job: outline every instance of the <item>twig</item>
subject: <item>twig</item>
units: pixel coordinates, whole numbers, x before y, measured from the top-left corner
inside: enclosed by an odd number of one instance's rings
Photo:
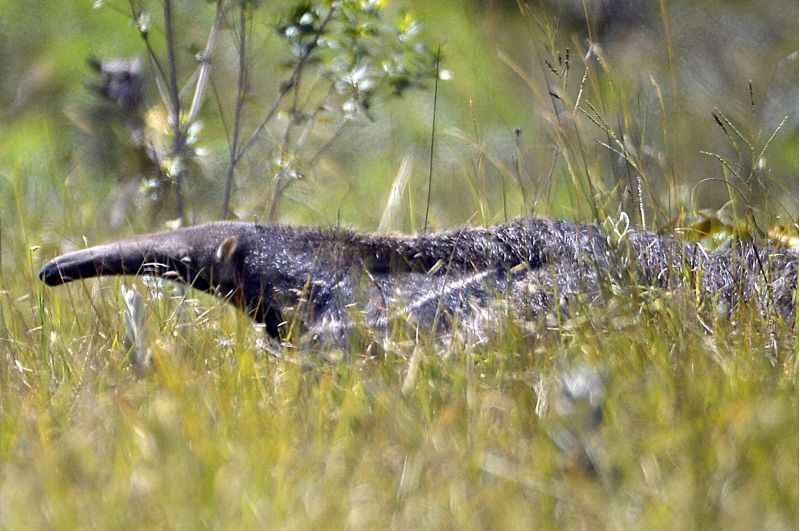
[[[342,132],[350,120],[347,118],[343,118],[338,125],[332,136],[322,145],[309,161],[308,166],[310,168],[314,168],[318,163],[323,154],[332,146],[336,139],[340,137]]]
[[[164,0],[164,15],[167,46],[167,53],[169,68],[169,84],[168,88],[172,104],[172,116],[171,123],[173,134],[172,156],[180,156],[184,147],[184,137],[180,117],[180,101],[177,77],[177,63],[175,39],[174,20],[172,8],[172,0]],[[176,173],[173,177],[175,182],[176,212],[182,226],[186,224],[185,203],[183,193],[183,174],[182,165],[178,164]]]
[[[224,216],[229,215],[230,189],[236,167],[243,157],[255,143],[261,134],[272,119],[286,96],[296,85],[303,69],[312,53],[317,47],[319,39],[332,19],[336,11],[336,7],[332,5],[328,13],[308,46],[293,70],[288,80],[280,85],[279,92],[271,107],[264,118],[254,130],[243,144],[238,149],[239,126],[234,126],[234,134],[237,140],[231,152],[231,157],[226,174],[226,194],[223,207]],[[270,220],[276,210],[276,204],[287,187],[277,181],[269,207]],[[240,60],[243,61],[244,49],[240,53]],[[242,109],[238,109],[239,114]]]
[[[211,59],[215,46],[218,33],[224,20],[225,11],[223,8],[224,0],[218,0],[217,4],[215,20],[209,34],[206,45],[201,57],[201,66],[193,98],[186,121],[187,126],[194,122],[200,110],[207,89],[209,77],[211,69]]]
[[[210,79],[210,84],[217,110],[219,113],[220,119],[224,134],[228,149],[230,152],[231,146],[231,131],[225,116],[223,107],[217,86],[212,76]]]
[[[423,229],[423,232],[427,232],[431,200],[434,154],[436,123],[436,116],[438,97],[439,72],[441,56],[441,45],[439,45],[436,53],[433,110],[431,135],[428,184],[426,206]]]
[[[230,145],[230,159],[225,178],[224,186],[223,209],[222,218],[227,219],[230,214],[230,199],[235,168],[237,161],[237,153],[241,131],[241,116],[244,105],[244,98],[246,90],[247,80],[246,50],[247,40],[246,13],[244,3],[240,8],[240,29],[238,59],[238,72],[237,91],[232,138]]]
[[[172,117],[173,121],[172,126],[176,134],[176,146],[181,147],[177,142],[180,133],[180,100],[178,91],[177,70],[177,62],[175,46],[175,33],[173,25],[172,0],[164,0],[164,13],[169,73],[168,87],[172,104]]]
[[[292,103],[288,115],[289,116],[284,133],[283,142],[281,148],[281,155],[283,156],[288,150],[291,138],[291,134],[294,127],[299,106],[300,92],[300,88],[303,70],[299,69],[290,89],[293,93]]]
[[[764,144],[758,155],[753,162],[757,165],[759,160],[763,157],[769,146],[776,137],[790,116],[787,113],[779,123],[770,136]]]
[[[522,132],[520,128],[515,128],[514,133],[515,150],[512,158],[513,162],[514,175],[517,181],[520,191],[523,203],[523,210],[522,215],[527,215],[528,203],[527,192],[523,182],[521,166],[522,151],[521,144],[521,136]]]
[[[320,113],[325,109],[330,97],[335,93],[335,83],[331,82],[325,95],[308,118],[305,126],[299,136],[295,144],[296,149],[299,149],[303,147],[310,136],[310,134],[315,125]],[[307,107],[311,104],[310,101],[303,107]]]
[[[624,143],[623,141],[623,147],[625,147],[625,152],[626,156],[623,157],[626,162],[625,168],[629,183],[634,187],[636,192],[636,199],[640,217],[641,228],[646,230],[647,224],[646,225],[645,209],[643,193],[642,178],[640,172],[637,170],[635,177],[632,176],[630,171],[631,165],[628,161],[627,155],[628,151]],[[624,133],[622,123],[622,119],[618,116],[618,123],[619,137],[624,140]],[[612,135],[608,134],[607,135],[610,139]]]
[[[275,184],[274,190],[272,195],[267,213],[267,220],[270,222],[276,222],[277,206],[280,199],[290,183],[290,181],[286,179],[278,179]]]
[[[149,39],[149,27],[143,26],[140,20],[143,14],[142,10],[136,7],[133,0],[129,0],[130,11],[132,19],[136,24],[140,35],[145,45],[150,60],[156,69],[155,78],[156,86],[162,101],[170,116],[174,115],[174,107],[169,93],[167,75],[162,64],[152,46]]]
[[[336,10],[336,6],[332,6],[326,17],[305,52],[300,58],[291,75],[288,81],[281,85],[278,95],[276,99],[265,117],[248,138],[236,155],[234,162],[236,165],[257,140],[260,135],[274,116],[280,104],[293,86],[306,63],[312,52],[317,46],[320,37],[331,20]]]

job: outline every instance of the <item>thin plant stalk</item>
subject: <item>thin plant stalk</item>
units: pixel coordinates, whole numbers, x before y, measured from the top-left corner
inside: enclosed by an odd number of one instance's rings
[[[224,199],[223,209],[224,215],[228,215],[230,211],[230,189],[236,168],[241,160],[258,139],[261,134],[277,113],[279,107],[285,98],[297,83],[304,68],[313,50],[317,47],[319,39],[332,19],[336,9],[332,6],[319,28],[312,41],[295,66],[288,80],[280,85],[278,94],[266,115],[239,148],[237,139],[236,148],[232,148],[232,153],[226,173],[226,183],[227,193]],[[272,219],[276,211],[276,204],[280,199],[287,186],[277,181],[268,208],[268,218]],[[239,135],[238,127],[234,126],[234,135]],[[244,51],[240,51],[240,58],[244,55]]]
[[[308,47],[308,51],[301,56],[288,81],[282,84],[278,94],[270,109],[264,118],[250,135],[237,154],[235,158],[236,165],[255,143],[260,135],[272,119],[276,113],[280,104],[292,88],[305,64],[318,43],[320,37],[331,20],[336,9],[332,7],[328,14],[322,23],[312,42]]]
[[[237,162],[237,154],[241,131],[241,117],[244,104],[247,82],[246,48],[247,44],[246,10],[243,4],[240,8],[240,15],[239,19],[240,25],[239,45],[238,54],[238,70],[237,93],[231,144],[230,145],[230,158],[225,178],[224,187],[223,207],[222,218],[227,220],[230,215],[230,200],[235,169]]]
[[[206,45],[201,57],[201,64],[195,90],[186,121],[187,125],[191,124],[197,117],[201,108],[208,86],[211,69],[211,57],[216,44],[217,36],[221,28],[224,18],[225,11],[223,8],[223,0],[218,0],[217,5],[215,19],[209,34]]]
[[[427,194],[425,215],[424,220],[423,231],[427,233],[431,200],[433,171],[436,125],[436,115],[438,99],[439,72],[441,56],[441,45],[438,46],[436,55],[435,64],[435,74],[434,91],[433,110],[431,136],[430,148],[429,167]]]

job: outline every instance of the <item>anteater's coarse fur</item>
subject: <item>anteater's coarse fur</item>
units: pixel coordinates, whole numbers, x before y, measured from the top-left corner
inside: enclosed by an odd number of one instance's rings
[[[315,229],[233,222],[219,222],[119,241],[62,255],[44,266],[39,276],[48,286],[100,275],[152,275],[170,278],[229,300],[265,326],[268,333],[278,338],[287,322],[300,323],[310,336],[341,342],[354,322],[361,322],[374,330],[384,330],[389,322],[399,318],[422,327],[446,328],[454,320],[491,327],[491,322],[475,316],[487,316],[499,300],[518,317],[533,320],[554,310],[568,313],[595,306],[616,290],[658,288],[664,293],[683,291],[707,310],[728,317],[743,303],[752,304],[771,319],[788,321],[792,327],[795,317],[798,254],[793,250],[744,240],[710,253],[700,245],[642,231],[608,234],[596,226],[529,218],[490,228],[468,228],[416,236],[390,236],[358,233],[339,229]]]

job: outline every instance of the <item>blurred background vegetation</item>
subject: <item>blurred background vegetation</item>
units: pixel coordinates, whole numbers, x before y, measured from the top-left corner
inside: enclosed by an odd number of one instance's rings
[[[439,83],[430,213],[432,227],[498,222],[522,213],[586,221],[624,209],[640,224],[638,189],[641,185],[646,226],[657,230],[686,223],[679,215],[720,209],[734,196],[728,218],[739,219],[745,204],[754,207],[759,221],[791,223],[797,210],[797,6],[792,2],[772,3],[769,10],[747,2],[587,2],[590,24],[584,18],[582,1],[517,4],[513,2],[356,2],[351,28],[327,29],[330,37],[313,54],[300,85],[299,98],[304,115],[296,114],[288,145],[283,142],[295,101],[293,92],[283,99],[275,116],[234,171],[230,214],[241,219],[376,228],[404,158],[412,161],[391,230],[419,230],[425,213],[433,106],[433,54],[441,46],[443,80]],[[143,101],[130,112],[144,120],[144,146],[155,147],[161,166],[168,167],[170,137],[169,113],[156,87],[157,72],[136,24],[146,24],[154,54],[166,68],[168,62],[161,4],[98,1],[93,3],[4,2],[0,18],[3,118],[0,145],[3,225],[11,228],[25,212],[47,213],[37,218],[49,243],[84,235],[92,241],[107,237],[109,231],[126,233],[155,228],[177,217],[172,190],[158,190],[157,169],[138,161],[128,117],[87,87],[100,81],[86,60],[140,59]],[[193,126],[185,176],[187,223],[221,218],[236,105],[241,14],[229,5],[211,57],[210,86]],[[297,50],[286,30],[306,12],[302,4],[248,2],[245,22],[247,78],[241,122],[242,136],[248,135],[267,113],[297,63]],[[176,2],[174,8],[175,63],[185,119],[215,15],[215,2]],[[347,97],[366,83],[353,77],[386,72],[388,59],[425,45],[428,50],[395,61],[404,67],[416,61],[416,70],[395,75],[395,82],[408,82],[408,90]],[[377,28],[385,32],[363,40],[360,57],[353,45],[358,35]],[[300,138],[320,100],[327,105],[301,142]],[[292,181],[270,217],[271,197],[286,181]],[[337,78],[339,97],[323,99],[321,93]],[[731,192],[723,178],[743,193]]]
[[[221,19],[216,1],[171,1],[173,29],[168,31],[162,1],[0,1],[0,528],[242,527],[419,528],[643,527],[796,529],[798,477],[796,328],[742,310],[730,324],[721,318],[702,329],[691,297],[674,296],[647,307],[624,297],[555,329],[525,329],[499,322],[497,337],[474,349],[427,339],[377,360],[362,352],[311,369],[291,362],[296,352],[275,360],[245,319],[217,301],[153,284],[133,283],[148,296],[141,316],[158,370],[138,379],[127,362],[132,307],[120,299],[118,278],[44,291],[34,276],[43,258],[114,237],[223,218],[414,232],[465,224],[492,224],[525,214],[590,222],[627,213],[633,225],[694,238],[723,233],[796,235],[798,173],[798,9],[797,2],[593,0],[492,1],[352,0],[330,21],[328,2],[225,2]],[[191,109],[211,32],[216,34],[202,106]],[[232,167],[231,161],[267,116],[267,124]],[[429,166],[434,109],[436,120],[429,209]],[[238,99],[241,136],[234,143]],[[247,83],[239,83],[243,56]]]

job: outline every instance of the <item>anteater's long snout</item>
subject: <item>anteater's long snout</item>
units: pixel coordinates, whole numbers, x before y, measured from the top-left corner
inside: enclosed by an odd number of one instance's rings
[[[66,283],[75,280],[105,275],[137,274],[147,261],[148,255],[153,255],[140,246],[126,246],[118,243],[98,246],[65,254],[54,259],[44,265],[39,274],[39,278],[47,285],[54,286]]]
[[[207,275],[216,255],[214,251],[234,252],[239,235],[249,228],[251,224],[241,223],[221,222],[134,237],[64,254],[46,263],[39,272],[39,277],[46,285],[55,286],[76,280],[101,276],[120,275],[142,275],[163,277],[184,282],[199,283],[196,287],[203,285],[203,280],[197,275]],[[232,246],[226,242],[234,242]]]
[[[39,274],[39,278],[48,285],[55,286],[75,280],[112,275],[139,275],[168,276],[183,275],[188,272],[188,251],[180,238],[173,233],[164,233],[110,243],[68,253],[58,257],[45,264]]]
[[[56,286],[73,279],[66,275],[62,271],[59,263],[59,259],[55,259],[44,265],[40,271],[38,276],[41,281],[50,286]]]

